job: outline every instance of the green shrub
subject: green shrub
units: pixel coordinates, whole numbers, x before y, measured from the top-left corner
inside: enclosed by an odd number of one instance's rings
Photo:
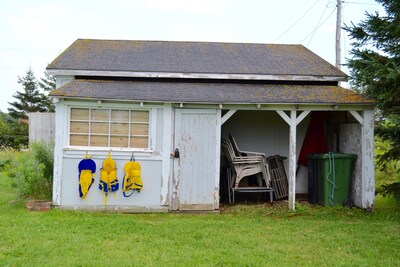
[[[392,195],[399,203],[400,201],[400,182],[394,182],[396,183],[387,184],[383,185],[377,189],[377,193],[382,194],[382,196]]]
[[[0,159],[0,171],[4,170],[4,169],[6,165],[6,161],[4,159]]]
[[[0,151],[0,171],[4,171],[7,170],[7,169],[10,164],[12,160],[15,156],[16,153],[20,153],[19,152],[11,149],[3,149],[1,150]]]
[[[25,198],[50,200],[52,195],[53,165],[53,150],[52,145],[47,145],[39,142],[31,144],[29,150],[14,154],[14,156],[8,165],[7,168],[8,175],[13,179],[13,185],[21,196]]]
[[[376,160],[375,163],[377,167],[375,174],[375,179],[376,193],[383,196],[392,195],[400,202],[400,161],[393,160],[381,161]],[[377,159],[386,152],[392,147],[390,143],[379,138],[375,138],[375,155]]]

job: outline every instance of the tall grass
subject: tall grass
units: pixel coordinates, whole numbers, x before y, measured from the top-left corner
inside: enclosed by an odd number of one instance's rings
[[[53,149],[51,143],[50,145],[40,142],[32,143],[27,151],[23,151],[19,152],[15,151],[3,152],[4,157],[3,162],[5,162],[4,167],[12,180],[13,187],[16,188],[20,196],[24,198],[50,200],[52,195],[53,163],[54,165],[53,156]]]

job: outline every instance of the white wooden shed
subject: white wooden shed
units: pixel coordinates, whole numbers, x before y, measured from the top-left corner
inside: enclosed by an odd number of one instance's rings
[[[195,210],[218,210],[220,202],[220,184],[221,170],[220,139],[230,134],[234,135],[241,147],[262,152],[268,155],[281,155],[286,157],[285,166],[289,184],[289,208],[295,209],[296,193],[307,194],[307,170],[301,169],[296,172],[299,153],[313,112],[326,111],[329,115],[325,128],[327,143],[331,150],[358,154],[355,173],[352,179],[352,197],[355,205],[362,208],[372,208],[374,199],[373,131],[373,102],[353,91],[340,87],[338,82],[346,80],[346,75],[301,45],[241,44],[233,43],[97,40],[78,39],[48,66],[48,72],[56,77],[57,89],[51,93],[56,105],[56,135],[53,204],[62,208],[85,209],[104,209],[142,211]],[[97,186],[98,176],[86,199],[80,199],[78,192],[78,163],[87,153],[91,154],[99,170],[108,153],[116,160],[119,180],[123,178],[123,165],[133,154],[142,167],[143,190],[128,198],[123,197],[121,191],[110,197],[106,207]],[[179,158],[173,156],[179,149]]]

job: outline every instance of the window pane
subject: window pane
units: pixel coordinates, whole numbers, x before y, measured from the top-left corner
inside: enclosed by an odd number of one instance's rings
[[[89,119],[89,109],[84,109],[72,108],[71,111],[71,120],[84,120],[88,121]]]
[[[107,123],[102,123],[92,122],[91,125],[91,133],[103,134],[107,134],[108,136],[109,130],[109,124]]]
[[[148,123],[149,121],[149,112],[147,111],[132,111],[131,117],[131,121],[134,122],[144,122]]]
[[[111,134],[115,134],[128,135],[129,133],[129,124],[127,123],[112,123],[111,126]]]
[[[71,108],[70,120],[70,145],[74,146],[119,147],[124,147],[141,148],[146,149],[149,145],[149,111],[114,110],[97,108],[93,109],[85,108]]]
[[[146,124],[132,124],[131,127],[131,136],[134,135],[145,135],[147,136],[149,131],[148,130],[148,125]]]
[[[109,110],[103,109],[92,109],[91,117],[92,121],[109,121]]]
[[[108,136],[103,136],[91,135],[90,140],[90,146],[95,146],[108,147]]]
[[[148,148],[148,137],[131,137],[130,142],[130,147],[137,148]]]
[[[70,127],[70,132],[73,133],[88,133],[89,131],[89,123],[87,122],[71,122]]]
[[[113,147],[128,147],[128,137],[111,136],[110,141],[110,146]]]
[[[111,121],[118,122],[129,122],[129,111],[125,110],[112,110],[111,113]]]
[[[71,135],[70,138],[70,145],[73,146],[88,146],[88,136],[86,135]]]

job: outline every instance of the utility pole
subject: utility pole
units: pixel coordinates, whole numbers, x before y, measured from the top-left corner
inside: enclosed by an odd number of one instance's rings
[[[340,69],[341,67],[341,33],[342,15],[342,0],[337,0],[337,13],[336,32],[336,63],[336,67]]]

